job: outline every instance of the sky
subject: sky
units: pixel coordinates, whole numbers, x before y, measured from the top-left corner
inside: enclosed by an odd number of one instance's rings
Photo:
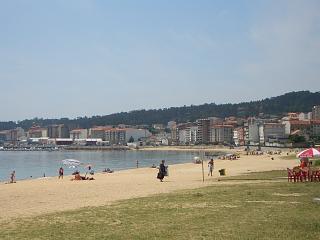
[[[320,90],[320,0],[314,0],[220,0],[136,0],[109,0],[0,0],[0,121],[46,118],[77,117],[99,115],[142,109],[152,109],[214,102],[218,104],[256,100],[279,95],[292,91],[309,90],[313,92]]]

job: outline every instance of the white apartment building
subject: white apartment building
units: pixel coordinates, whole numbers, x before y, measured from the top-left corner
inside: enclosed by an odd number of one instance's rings
[[[186,130],[186,143],[191,144],[195,144],[195,143],[197,140],[197,135],[198,127],[196,126],[190,126],[192,127],[187,127]]]
[[[74,140],[77,139],[87,139],[88,137],[88,130],[86,129],[73,129],[75,130],[71,130],[70,133],[70,138]]]

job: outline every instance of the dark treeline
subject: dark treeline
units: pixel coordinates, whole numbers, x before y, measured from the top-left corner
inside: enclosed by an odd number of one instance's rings
[[[219,117],[224,117],[233,116],[240,117],[257,116],[260,112],[269,115],[281,115],[287,112],[309,112],[314,105],[320,105],[320,92],[298,91],[300,92],[292,92],[276,97],[268,98],[263,100],[239,103],[237,104],[223,104],[217,105],[214,103],[192,106],[174,107],[161,109],[143,110],[137,110],[129,112],[122,112],[103,116],[83,117],[72,119],[65,118],[57,119],[41,119],[37,118],[28,120],[24,120],[16,123],[11,121],[9,122],[0,122],[0,130],[11,129],[19,126],[25,129],[29,129],[34,124],[45,126],[52,124],[65,124],[72,128],[89,128],[93,126],[106,125],[116,125],[120,124],[137,125],[145,124],[148,125],[155,123],[161,123],[165,124],[169,121],[174,120],[178,122],[192,122],[200,118],[204,118],[212,116]]]

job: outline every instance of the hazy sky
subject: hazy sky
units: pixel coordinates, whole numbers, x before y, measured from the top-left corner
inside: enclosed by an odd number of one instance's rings
[[[278,95],[295,90],[320,91],[320,0],[299,1],[291,0],[240,1],[190,0],[138,0],[134,1],[80,0],[0,0],[0,120],[19,120],[36,117],[70,117],[100,115],[145,108],[157,108],[214,102],[219,103],[235,102],[259,99]]]

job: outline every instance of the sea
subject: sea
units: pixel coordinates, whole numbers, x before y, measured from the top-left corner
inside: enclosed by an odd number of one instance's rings
[[[0,181],[8,181],[11,173],[14,169],[16,172],[16,179],[19,180],[56,176],[58,175],[58,169],[62,166],[64,169],[65,175],[70,175],[76,170],[63,165],[61,160],[68,159],[75,159],[81,162],[81,165],[76,168],[81,172],[86,172],[86,165],[92,165],[95,172],[102,172],[103,169],[108,168],[115,171],[137,168],[137,160],[138,162],[138,167],[150,167],[154,165],[158,166],[161,160],[165,160],[167,165],[183,163],[192,163],[195,157],[199,156],[199,152],[169,151],[87,151],[61,151],[0,151]],[[215,152],[213,156],[218,156],[224,153],[220,152]]]

